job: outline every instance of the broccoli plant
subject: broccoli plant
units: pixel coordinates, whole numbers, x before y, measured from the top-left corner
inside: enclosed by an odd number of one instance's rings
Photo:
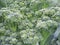
[[[5,6],[1,8],[0,11],[0,44],[3,45],[44,45],[49,36],[54,33],[57,28],[59,23],[60,23],[60,7],[49,7],[49,4],[47,0],[36,0],[38,1],[34,0],[3,0],[5,1],[1,0],[0,0],[1,4],[0,5],[2,4],[2,6]]]

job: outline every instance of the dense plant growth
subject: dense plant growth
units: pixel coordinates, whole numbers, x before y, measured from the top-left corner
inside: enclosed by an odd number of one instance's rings
[[[51,33],[52,35],[53,31],[54,33],[56,29],[57,29],[58,25],[59,22],[60,24],[60,7],[51,7],[51,6],[48,1],[44,0],[36,0],[38,1],[34,0],[0,0],[1,3],[0,4],[1,5],[0,8],[0,45],[37,45],[37,43],[40,43],[40,45],[44,45],[45,43],[45,42]]]

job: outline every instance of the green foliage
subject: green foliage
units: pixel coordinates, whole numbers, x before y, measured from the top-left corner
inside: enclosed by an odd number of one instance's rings
[[[57,28],[58,27],[58,23],[60,23],[60,7],[50,7],[50,2],[49,4],[47,0],[3,0],[5,1],[1,0],[0,1],[1,2],[0,5],[2,6],[0,10],[0,39],[1,43],[0,41],[1,45],[36,45],[38,41],[39,43],[40,41],[40,45],[44,45],[45,43],[45,42],[49,36],[53,33],[54,33],[54,32]]]

